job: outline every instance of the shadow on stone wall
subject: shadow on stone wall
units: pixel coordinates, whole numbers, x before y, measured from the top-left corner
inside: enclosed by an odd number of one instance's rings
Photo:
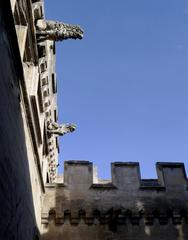
[[[76,240],[80,239],[87,240],[130,240],[134,239],[155,240],[183,240],[187,239],[188,235],[188,229],[186,223],[177,224],[173,223],[171,219],[167,219],[166,223],[161,223],[159,219],[155,218],[152,224],[145,224],[144,219],[140,219],[139,223],[134,222],[130,219],[128,217],[123,220],[121,218],[121,224],[117,218],[117,220],[113,219],[113,223],[104,224],[97,220],[95,220],[93,224],[85,224],[84,219],[81,219],[79,223],[70,223],[69,221],[65,221],[65,223],[59,225],[55,220],[55,212],[51,212],[48,225],[46,226],[48,229],[46,233],[42,237],[42,239],[47,240],[53,239],[54,240],[66,239],[67,240]]]
[[[38,234],[38,230],[36,225],[34,209],[32,198],[31,184],[25,140],[23,122],[19,100],[20,98],[20,92],[18,82],[20,80],[18,77],[18,69],[16,69],[16,59],[15,52],[12,45],[12,41],[14,41],[11,28],[12,24],[12,15],[9,1],[3,0],[0,5],[0,51],[1,55],[0,68],[0,190],[0,240],[30,240],[37,239]]]
[[[158,163],[157,166],[160,181],[154,180],[140,180],[139,165],[136,163],[112,163],[112,182],[106,183],[93,183],[92,166],[91,162],[77,161],[65,161],[64,184],[50,184],[46,186],[46,194],[43,209],[42,222],[43,220],[43,240],[48,240],[52,239],[57,240],[63,239],[70,240],[126,240],[138,239],[167,240],[181,240],[188,239],[188,221],[187,184],[187,180],[183,164],[179,163]],[[164,179],[164,186],[162,184]]]

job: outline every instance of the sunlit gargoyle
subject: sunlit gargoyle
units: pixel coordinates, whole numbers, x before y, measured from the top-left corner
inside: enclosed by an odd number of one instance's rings
[[[37,21],[36,26],[36,33],[39,39],[42,40],[47,40],[60,41],[68,39],[82,39],[83,37],[83,31],[79,26],[75,25],[66,24],[62,22],[52,21],[48,21],[41,19]]]
[[[68,133],[70,133],[74,131],[75,131],[76,127],[76,125],[74,124],[69,124],[71,123],[65,124],[59,124],[55,122],[50,123],[47,127],[47,131],[49,134],[53,134],[57,135],[62,136]]]

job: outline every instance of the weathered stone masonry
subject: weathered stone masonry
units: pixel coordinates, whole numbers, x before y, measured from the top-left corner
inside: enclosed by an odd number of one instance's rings
[[[0,202],[1,206],[0,215],[0,239],[5,240],[26,240],[40,239],[41,223],[41,214],[42,202],[45,191],[45,183],[55,182],[57,177],[58,153],[59,149],[57,135],[49,133],[47,128],[52,123],[58,123],[58,113],[56,100],[57,92],[57,83],[55,71],[55,40],[60,40],[77,37],[77,32],[81,29],[77,26],[76,28],[71,25],[65,25],[61,29],[62,23],[56,29],[50,28],[48,34],[40,32],[38,22],[49,22],[45,20],[44,13],[44,2],[33,0],[2,0],[0,4],[0,52],[1,56],[0,67],[0,190]],[[79,39],[84,34],[79,32]],[[54,36],[53,39],[48,36]],[[60,35],[57,34],[61,31]]]
[[[94,176],[92,163],[85,161],[66,161],[65,165],[64,182],[59,184],[47,184],[42,211],[42,221],[45,240],[53,238],[54,239],[123,239],[188,239],[188,184],[185,172],[184,165],[180,163],[157,163],[156,167],[157,169],[158,179],[145,180],[140,178],[140,171],[138,163],[130,163],[118,162],[112,163],[111,167],[112,177],[111,181],[101,181]]]
[[[0,4],[0,53],[1,57],[0,66],[0,207],[0,240],[26,239],[30,240],[35,239],[39,236],[39,232],[35,210],[32,193],[31,178],[30,179],[31,167],[33,163],[33,154],[28,159],[28,153],[30,145],[28,142],[28,130],[26,126],[26,121],[23,121],[24,112],[22,110],[23,105],[19,103],[22,98],[19,84],[23,79],[23,71],[15,28],[10,3],[9,1],[2,1]],[[33,172],[37,183],[40,180],[35,168],[33,168]],[[41,192],[42,190],[36,183],[35,190]],[[40,194],[36,200],[40,203]]]
[[[1,56],[0,67],[0,207],[0,240],[36,240],[40,239],[49,240],[58,240],[62,239],[71,240],[139,240],[183,240],[188,239],[188,196],[187,179],[183,163],[156,163],[158,179],[140,179],[139,163],[126,163],[120,162],[112,163],[112,168],[111,180],[99,180],[91,162],[85,161],[65,161],[63,180],[57,173],[58,157],[58,136],[74,131],[76,126],[72,124],[58,124],[57,95],[57,82],[55,70],[55,41],[62,41],[68,39],[81,39],[84,31],[78,26],[55,21],[46,20],[44,12],[44,2],[40,0],[2,0],[0,4],[0,52]]]

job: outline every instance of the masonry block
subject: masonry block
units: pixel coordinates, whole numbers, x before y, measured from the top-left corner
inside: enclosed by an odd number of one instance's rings
[[[17,25],[15,26],[18,40],[19,47],[21,59],[23,60],[24,53],[25,49],[26,40],[28,27],[26,26]]]
[[[87,161],[65,161],[64,166],[64,180],[65,186],[66,184],[69,189],[87,189],[92,185],[93,181],[93,166],[91,162]]]
[[[44,17],[44,8],[43,4],[44,6],[43,2],[39,1],[41,2],[37,2],[33,3],[33,9],[34,17],[35,19],[39,19]]]
[[[187,187],[187,179],[184,164],[182,163],[173,163],[163,162],[159,162],[155,165],[157,166],[157,170],[159,181],[161,185],[166,187],[166,189],[173,189],[173,191],[178,190],[178,191],[185,190]]]
[[[140,172],[139,163],[133,162],[115,162],[111,164],[112,180],[113,185],[114,185],[119,189],[138,189],[140,185]]]
[[[13,14],[15,10],[16,0],[12,0],[10,1],[11,5],[11,7]]]

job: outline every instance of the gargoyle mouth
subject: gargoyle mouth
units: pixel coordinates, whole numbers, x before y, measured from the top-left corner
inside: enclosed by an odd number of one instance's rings
[[[72,132],[76,130],[76,125],[72,125],[69,127],[70,131],[71,132]]]

